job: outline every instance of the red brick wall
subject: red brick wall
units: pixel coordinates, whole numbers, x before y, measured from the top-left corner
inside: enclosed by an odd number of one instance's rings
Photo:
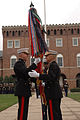
[[[69,81],[70,87],[71,88],[77,87],[76,86],[76,82],[75,78],[76,80],[76,76],[79,72],[80,74],[80,68],[77,67],[76,55],[79,53],[80,53],[80,39],[78,41],[78,46],[72,46],[72,39],[73,37],[77,37],[80,38],[80,33],[78,35],[77,31],[78,27],[80,32],[80,25],[80,24],[76,25],[76,24],[74,25],[59,25],[53,26],[55,25],[51,26],[48,26],[47,29],[50,30],[50,35],[46,36],[48,37],[50,41],[50,45],[49,49],[52,49],[58,51],[58,53],[63,55],[63,59],[64,65],[61,69],[62,74],[63,74],[65,75],[67,80]],[[56,47],[56,38],[62,38],[63,40],[63,47]],[[63,33],[64,34],[60,35],[60,31],[62,28]],[[71,30],[73,27],[74,34],[71,34]],[[55,29],[57,34],[55,35],[54,36],[54,31]]]
[[[4,78],[6,75],[10,76],[11,74],[15,74],[14,73],[13,69],[10,68],[10,59],[12,55],[15,55],[17,58],[18,59],[17,49],[24,48],[25,47],[29,48],[30,47],[28,37],[28,32],[26,28],[28,27],[26,27],[22,26],[24,27],[21,26],[17,27],[17,25],[14,29],[14,27],[6,27],[4,28],[3,26],[3,69],[4,67],[3,74]],[[7,48],[7,40],[13,40],[13,48]],[[20,40],[20,48],[14,48],[14,40]],[[13,37],[12,34],[13,30],[15,35]],[[18,31],[20,31],[20,36],[18,36]],[[28,61],[27,65],[29,66],[30,61]],[[9,35],[7,36],[6,37],[7,32],[7,30]]]
[[[67,80],[69,85],[69,89],[74,88],[76,88],[76,79],[72,80]]]
[[[0,60],[0,76],[4,75],[3,74],[3,69],[2,71],[3,67],[3,61],[1,57]]]

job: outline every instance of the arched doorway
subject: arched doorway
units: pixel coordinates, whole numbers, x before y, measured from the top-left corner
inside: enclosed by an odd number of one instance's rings
[[[80,74],[79,72],[76,76],[76,87],[79,87],[80,89]]]
[[[67,79],[65,75],[66,74],[61,74],[59,81],[59,83],[62,89],[63,89],[64,85],[64,81]]]

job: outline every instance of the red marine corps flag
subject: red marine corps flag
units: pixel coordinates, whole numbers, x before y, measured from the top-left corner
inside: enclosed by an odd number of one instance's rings
[[[42,22],[38,14],[37,15],[37,10],[35,9],[33,3],[32,5],[32,1],[31,3],[28,16],[28,27],[29,37],[31,48],[31,53],[32,57],[40,57],[42,59],[45,52],[49,50],[48,49],[44,38],[44,34],[42,24]],[[42,100],[45,105],[46,103],[45,95],[43,91],[44,91],[44,89],[41,84],[42,84],[40,80],[38,80],[40,84],[39,83],[40,89],[40,95]],[[38,65],[37,70],[37,72],[41,73],[42,71],[42,63],[41,61]]]

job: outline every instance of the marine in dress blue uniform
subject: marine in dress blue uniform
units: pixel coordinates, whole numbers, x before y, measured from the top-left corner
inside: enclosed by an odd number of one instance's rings
[[[19,105],[18,112],[18,120],[27,120],[28,112],[29,100],[30,95],[31,97],[31,93],[30,84],[31,80],[28,74],[28,72],[32,70],[33,68],[33,70],[37,68],[36,64],[35,64],[36,62],[31,65],[31,66],[27,68],[26,64],[25,64],[28,58],[28,55],[29,53],[27,48],[22,48],[18,50],[19,58],[17,62],[16,62],[14,66],[14,71],[16,76],[17,82],[16,80],[15,91],[15,96],[18,96],[18,101]]]
[[[45,91],[47,102],[48,108],[49,120],[62,120],[62,116],[60,106],[61,102],[61,98],[63,97],[61,88],[59,84],[59,78],[61,73],[60,69],[58,65],[55,61],[56,61],[56,56],[57,52],[55,51],[50,51],[45,53],[46,59],[49,64],[48,70],[47,74],[40,74],[35,71],[27,73],[31,76],[29,77],[39,77],[39,79],[44,81],[45,83]]]

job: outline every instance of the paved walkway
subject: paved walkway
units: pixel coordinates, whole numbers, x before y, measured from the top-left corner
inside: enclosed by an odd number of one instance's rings
[[[80,103],[73,100],[67,97],[63,97],[62,100],[61,108],[63,117],[63,120],[80,120]],[[30,98],[29,112],[28,119],[29,120],[42,120],[41,109],[40,99],[36,99],[35,95],[34,94],[32,98]],[[0,120],[18,120],[16,119],[17,117],[17,113],[18,105],[16,105],[18,104],[14,105],[11,107],[1,112],[0,113]]]

